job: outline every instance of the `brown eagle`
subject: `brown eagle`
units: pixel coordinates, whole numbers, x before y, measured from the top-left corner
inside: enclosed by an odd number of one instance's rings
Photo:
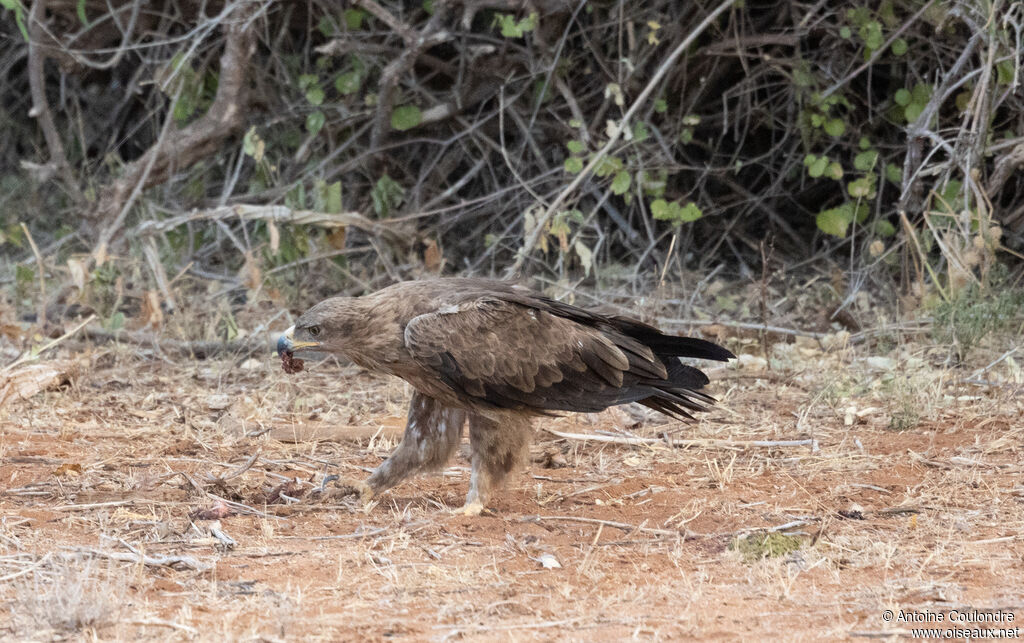
[[[310,308],[280,338],[276,347],[288,372],[301,371],[301,361],[293,359],[294,350],[315,350],[344,356],[364,368],[401,377],[414,387],[403,439],[388,460],[375,469],[366,482],[347,481],[343,484],[368,499],[417,472],[442,467],[459,445],[463,428],[468,419],[472,472],[463,514],[479,515],[493,489],[523,461],[531,435],[530,417],[564,411],[597,412],[614,405],[636,402],[676,418],[692,418],[690,411],[702,411],[715,399],[699,391],[709,381],[704,372],[682,363],[681,357],[726,361],[735,355],[716,344],[699,339],[667,335],[652,326],[631,318],[604,315],[557,301],[521,286],[490,279],[451,278],[397,283],[365,297],[332,297]]]

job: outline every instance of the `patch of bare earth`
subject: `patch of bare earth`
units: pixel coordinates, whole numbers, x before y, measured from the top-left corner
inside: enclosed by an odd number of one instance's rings
[[[769,371],[756,359],[711,371],[718,407],[690,426],[630,410],[539,421],[532,466],[493,500],[491,514],[472,519],[447,513],[461,504],[469,479],[464,454],[445,471],[401,485],[366,508],[353,499],[315,492],[326,474],[360,477],[386,457],[400,433],[408,391],[401,382],[381,379],[333,362],[307,363],[307,372],[287,377],[274,359],[203,362],[140,361],[125,351],[99,351],[71,386],[9,405],[0,419],[0,598],[5,604],[0,623],[5,638],[46,639],[57,636],[186,640],[525,639],[746,639],[753,636],[802,640],[907,633],[910,625],[882,621],[883,609],[941,612],[966,607],[1009,610],[1024,619],[1024,487],[1021,482],[1024,397],[1013,387],[980,389],[957,384],[957,373],[928,368],[918,352],[873,362],[847,349],[829,353],[792,344],[776,353]],[[780,556],[756,560],[731,548],[737,537],[764,529],[797,536],[800,548]],[[545,430],[656,439],[642,445],[560,438]],[[893,417],[915,416],[910,430],[892,431]]]

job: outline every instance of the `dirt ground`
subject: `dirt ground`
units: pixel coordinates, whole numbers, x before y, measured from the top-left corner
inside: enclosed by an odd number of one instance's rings
[[[775,345],[768,369],[756,346],[738,363],[709,370],[720,405],[690,426],[635,409],[538,421],[532,466],[493,499],[491,514],[470,518],[449,513],[461,505],[469,481],[463,453],[444,471],[401,485],[370,505],[313,492],[326,474],[362,476],[389,454],[403,425],[406,385],[333,362],[307,363],[307,371],[288,377],[272,356],[202,361],[107,344],[79,352],[79,371],[70,384],[9,405],[0,417],[0,590],[4,639],[326,640],[746,640],[757,637],[792,640],[910,636],[912,623],[884,620],[884,611],[951,616],[951,610],[1012,613],[982,627],[1013,628],[1024,620],[1024,419],[1019,370],[1011,358],[985,372],[986,386],[963,384],[972,369],[941,369],[935,347],[906,345],[886,356],[802,342]],[[548,432],[654,438],[643,445],[560,437]]]

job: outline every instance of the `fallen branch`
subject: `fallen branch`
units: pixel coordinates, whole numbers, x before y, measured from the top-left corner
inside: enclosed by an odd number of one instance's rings
[[[549,428],[544,428],[547,432],[564,439],[592,441],[637,446],[660,444],[681,448],[685,447],[734,448],[740,449],[749,448],[764,448],[810,446],[813,452],[819,449],[817,439],[772,441],[766,440],[732,440],[710,439],[671,439],[641,437],[619,436],[611,436],[592,434],[562,432]]]
[[[108,552],[90,549],[72,549],[71,551],[109,559],[121,562],[140,563],[148,566],[159,567],[169,567],[173,569],[190,569],[201,572],[212,568],[209,564],[202,563],[193,557],[180,555],[147,555],[139,553]]]
[[[304,424],[292,426],[281,426],[270,430],[269,437],[283,443],[324,442],[350,442],[361,443],[377,437],[383,437],[393,440],[400,440],[404,433],[404,418],[401,425],[392,425],[384,424],[377,426],[349,425]]]
[[[331,228],[350,226],[362,230],[370,235],[380,237],[391,243],[402,243],[407,236],[380,222],[371,220],[356,212],[326,213],[307,210],[296,210],[280,205],[260,205],[239,204],[204,210],[195,210],[189,213],[162,220],[145,221],[136,227],[134,231],[137,235],[148,236],[159,234],[193,221],[218,221],[235,218],[246,221],[258,220],[284,224],[301,225],[316,225]]]
[[[201,359],[229,352],[237,356],[253,354],[262,351],[271,353],[273,338],[270,334],[258,334],[235,340],[204,340],[190,341],[162,338],[154,334],[140,331],[110,331],[95,326],[84,329],[82,337],[95,341],[110,341],[132,344],[160,351],[178,353]]]
[[[577,522],[591,524],[595,524],[619,529],[628,533],[636,532],[649,533],[664,536],[685,537],[688,532],[672,530],[652,528],[625,523],[573,516],[545,516],[536,515],[523,517],[519,522],[562,521]]]
[[[90,315],[89,317],[67,332],[35,351],[24,354],[15,361],[0,369],[0,374],[4,374],[25,363],[39,359],[42,353],[59,344],[70,337],[75,334],[89,323],[95,319],[95,315]]]

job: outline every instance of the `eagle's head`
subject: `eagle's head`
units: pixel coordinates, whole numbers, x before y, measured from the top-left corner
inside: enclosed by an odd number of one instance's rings
[[[296,372],[302,370],[302,361],[293,358],[295,351],[317,351],[337,354],[344,352],[344,341],[349,331],[345,323],[346,315],[340,314],[345,307],[345,298],[333,298],[324,301],[309,309],[298,318],[293,326],[286,330],[280,337],[277,343],[277,353],[282,358],[286,372]]]

